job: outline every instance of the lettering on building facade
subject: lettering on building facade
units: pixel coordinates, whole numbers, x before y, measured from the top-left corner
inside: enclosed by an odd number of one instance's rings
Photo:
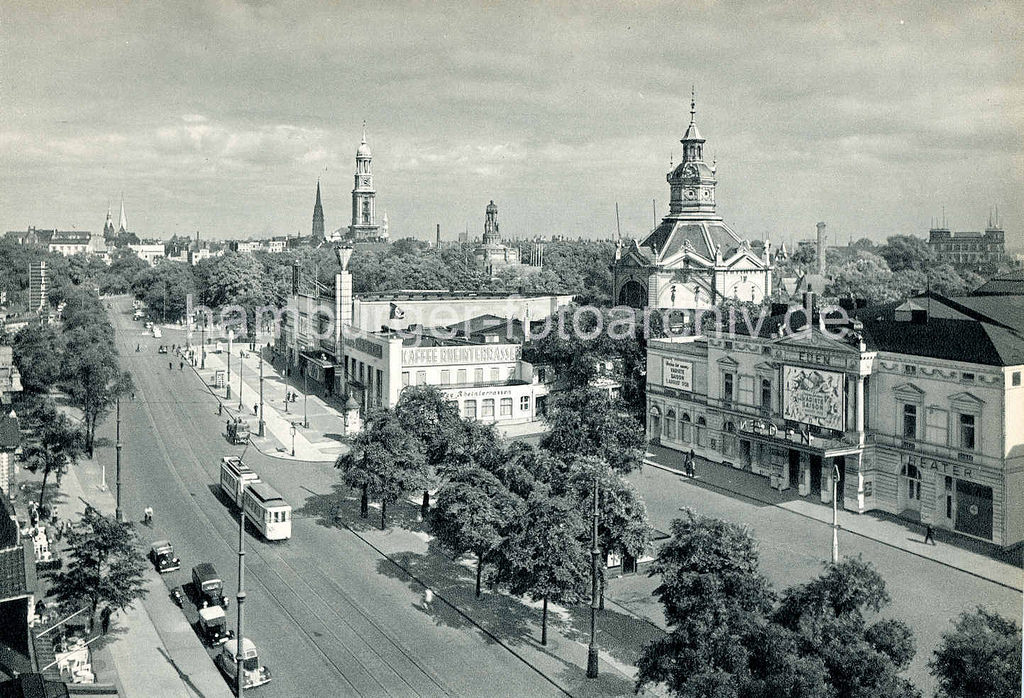
[[[508,363],[515,362],[521,359],[522,349],[521,345],[501,345],[453,346],[411,348],[402,350],[402,360],[403,366],[424,366],[487,363]]]
[[[663,385],[687,391],[692,391],[692,363],[668,358],[663,359]]]
[[[344,342],[345,346],[375,357],[379,359],[383,359],[383,347],[379,344],[373,342],[363,337],[345,337]]]

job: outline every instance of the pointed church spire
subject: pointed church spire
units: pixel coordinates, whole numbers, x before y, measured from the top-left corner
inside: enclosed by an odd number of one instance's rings
[[[312,237],[322,239],[325,237],[324,218],[321,200],[320,181],[318,177],[316,192],[316,196],[312,222]]]
[[[120,211],[118,231],[119,233],[123,233],[128,232],[128,226],[124,205],[123,191],[121,195]]]

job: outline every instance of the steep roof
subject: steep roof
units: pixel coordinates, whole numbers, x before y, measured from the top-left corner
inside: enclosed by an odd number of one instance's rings
[[[737,252],[742,244],[742,239],[722,222],[717,220],[693,220],[666,218],[639,245],[641,249],[648,248],[653,252],[654,259],[659,262],[666,260],[682,253],[688,249],[708,260],[714,261],[719,251],[723,258],[729,258]]]
[[[978,296],[991,295],[1020,295],[1024,294],[1024,269],[1012,271],[998,275],[990,279],[974,291],[972,295]]]

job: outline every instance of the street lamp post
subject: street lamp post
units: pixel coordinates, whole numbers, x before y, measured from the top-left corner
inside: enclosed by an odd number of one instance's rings
[[[259,366],[260,373],[259,376],[259,408],[258,431],[259,438],[265,436],[264,406],[264,377],[263,372],[264,372],[262,356],[260,357]]]
[[[295,436],[297,431],[296,426],[292,422],[290,430],[292,442],[291,454],[293,458],[295,455]]]
[[[233,332],[229,329],[228,334],[228,345],[227,364],[226,387],[226,400],[231,400],[231,361],[232,339]]]
[[[240,349],[240,357],[238,362],[239,366],[238,375],[239,373],[239,382],[238,395],[239,401],[238,405],[240,414],[244,412],[243,401],[243,385],[242,378],[244,366],[244,362],[241,355],[243,353]]]
[[[599,603],[599,563],[600,551],[598,545],[598,530],[599,512],[598,508],[599,488],[599,476],[596,471],[594,475],[593,500],[593,519],[591,561],[592,587],[592,595],[590,607],[590,633],[586,677],[595,679],[598,675],[598,650],[596,640],[596,632],[597,614]]]
[[[243,643],[243,606],[246,596],[244,589],[244,537],[245,527],[244,496],[245,480],[240,477],[239,482],[243,504],[239,511],[238,573],[238,587],[236,597],[237,601],[236,658],[237,696],[242,697],[244,689],[244,669],[243,664],[244,660]]]
[[[833,564],[837,564],[839,559],[838,544],[838,487],[840,479],[840,474],[838,464],[833,464],[833,516],[832,527],[833,531],[832,544],[831,560]]]
[[[120,523],[125,521],[122,506],[122,452],[121,429],[121,422],[120,399],[116,399],[116,440],[115,444],[116,452],[116,503],[115,518]]]
[[[307,372],[304,367],[303,374],[304,391],[303,414],[303,427],[309,429],[307,406],[308,396],[308,389]]]
[[[205,357],[206,353],[205,342],[205,320],[204,323],[201,327],[201,357],[200,368],[205,370]]]

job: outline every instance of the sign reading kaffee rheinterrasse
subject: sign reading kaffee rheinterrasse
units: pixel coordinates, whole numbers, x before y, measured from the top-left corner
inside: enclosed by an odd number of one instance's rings
[[[840,431],[844,430],[843,374],[798,367],[784,366],[783,372],[784,384],[783,417],[788,420]]]

